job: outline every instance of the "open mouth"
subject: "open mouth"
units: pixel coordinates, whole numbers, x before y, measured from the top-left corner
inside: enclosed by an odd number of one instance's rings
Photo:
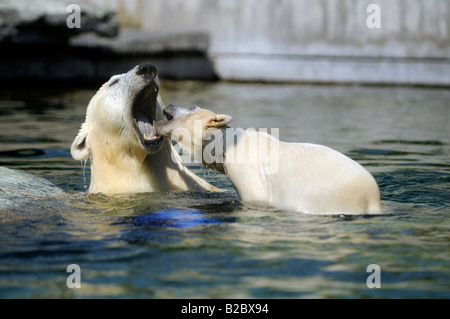
[[[160,148],[163,137],[157,135],[155,126],[156,116],[156,107],[158,91],[159,89],[155,81],[151,81],[148,85],[146,85],[136,97],[132,107],[132,116],[134,129],[142,148],[147,151],[156,151]]]

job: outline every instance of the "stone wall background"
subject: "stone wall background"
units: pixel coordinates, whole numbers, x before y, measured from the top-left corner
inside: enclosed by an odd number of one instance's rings
[[[403,85],[450,86],[450,0],[207,0],[34,0],[1,0],[0,5],[0,44],[2,51],[0,70],[0,80],[48,79],[57,81],[64,79],[79,81],[90,79],[101,81],[113,74],[127,70],[136,64],[145,62],[157,64],[161,77],[180,79],[216,79],[250,81]],[[69,29],[64,21],[69,14],[66,9],[72,2],[81,8],[83,23],[80,29]],[[371,3],[380,7],[381,28],[369,28],[366,22],[369,15],[367,8]]]
[[[238,0],[114,0],[88,0],[117,11],[121,24],[156,33],[206,32],[210,37],[209,55],[213,60],[218,76],[226,79],[292,81],[394,83],[450,85],[450,1],[446,0]],[[381,11],[381,29],[369,29],[365,22],[370,14],[365,11],[370,3],[379,4]]]

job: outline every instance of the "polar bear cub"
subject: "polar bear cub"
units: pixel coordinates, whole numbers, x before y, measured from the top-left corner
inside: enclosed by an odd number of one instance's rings
[[[266,133],[232,128],[228,126],[232,119],[229,115],[216,114],[208,110],[197,107],[187,109],[170,105],[163,110],[167,120],[156,122],[156,129],[159,134],[175,140],[199,162],[206,167],[228,175],[242,201],[260,201],[281,209],[294,210],[314,214],[381,214],[381,209],[379,188],[373,176],[359,164],[341,153],[326,146],[304,143],[289,143],[283,142]]]
[[[178,190],[200,190],[215,191],[219,190],[188,170],[182,163],[176,152],[173,148],[170,140],[157,135],[155,129],[155,121],[163,118],[162,107],[162,102],[159,96],[159,81],[156,68],[149,64],[142,64],[135,67],[127,73],[113,76],[98,91],[91,100],[87,108],[86,119],[71,146],[72,157],[77,160],[91,159],[91,179],[89,193],[103,193],[109,195],[125,193],[149,192]]]

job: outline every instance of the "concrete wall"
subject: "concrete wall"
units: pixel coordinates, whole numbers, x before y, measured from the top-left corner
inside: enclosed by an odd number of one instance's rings
[[[117,10],[123,23],[156,33],[206,32],[211,36],[209,52],[219,77],[227,79],[248,80],[325,82],[390,83],[437,85],[450,85],[450,0],[241,0],[89,0]],[[368,29],[366,22],[368,15],[367,6],[372,3],[379,4],[381,11],[381,28]]]

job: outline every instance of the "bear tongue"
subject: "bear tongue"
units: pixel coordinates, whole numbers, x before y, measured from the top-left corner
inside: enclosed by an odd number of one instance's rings
[[[151,123],[138,121],[138,125],[139,129],[143,135],[146,140],[150,138],[152,136],[153,130]]]
[[[141,113],[137,113],[135,119],[138,127],[140,131],[146,140],[151,138],[154,132],[154,129],[150,123],[148,117]]]

